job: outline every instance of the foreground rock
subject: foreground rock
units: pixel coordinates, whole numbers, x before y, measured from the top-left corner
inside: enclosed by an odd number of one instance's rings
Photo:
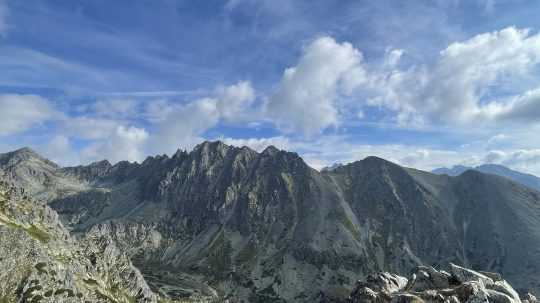
[[[118,249],[114,243],[105,237],[90,236],[77,240],[70,236],[59,221],[56,213],[45,205],[28,198],[23,190],[12,186],[5,181],[0,170],[0,303],[26,302],[57,303],[68,302],[153,303],[157,302],[157,297],[152,292],[137,269],[133,267],[128,257]]]
[[[384,272],[369,275],[364,281],[358,281],[355,288],[348,299],[347,303],[400,303],[411,302],[456,303],[464,302],[475,303],[485,302],[502,303],[517,303],[521,302],[534,303],[538,302],[535,296],[528,293],[521,299],[516,291],[498,274],[486,272],[478,272],[452,264],[450,264],[450,272],[436,270],[432,267],[418,266],[409,279]]]
[[[0,167],[33,198],[44,201],[58,213],[63,225],[74,235],[112,241],[142,273],[153,292],[169,299],[183,300],[227,298],[239,302],[316,302],[323,297],[334,301],[347,298],[357,278],[373,272],[388,271],[401,274],[411,272],[419,265],[474,264],[475,268],[500,273],[517,289],[529,289],[540,292],[540,193],[500,177],[471,170],[456,177],[442,176],[407,168],[373,157],[321,172],[312,169],[296,154],[269,147],[262,152],[228,146],[220,142],[204,142],[190,152],[180,151],[171,156],[152,156],[140,163],[121,162],[114,164],[104,161],[77,167],[60,167],[26,148],[0,155]],[[443,273],[439,280],[421,282],[443,284],[446,280]]]

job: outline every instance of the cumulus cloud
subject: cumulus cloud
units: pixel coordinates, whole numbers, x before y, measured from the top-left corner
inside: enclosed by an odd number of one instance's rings
[[[300,153],[310,165],[319,168],[338,162],[347,163],[371,155],[376,155],[404,165],[429,169],[457,164],[474,165],[490,162],[499,163],[518,169],[540,171],[539,161],[535,150],[527,149],[534,140],[530,125],[540,126],[540,88],[522,88],[531,83],[534,68],[540,63],[540,34],[511,27],[499,31],[478,35],[467,40],[453,43],[441,51],[432,63],[412,63],[405,50],[390,48],[376,60],[366,63],[360,51],[347,42],[338,42],[330,37],[321,37],[306,45],[297,63],[284,71],[280,83],[270,95],[258,97],[250,82],[245,81],[216,88],[207,97],[184,102],[169,100],[102,99],[88,105],[74,116],[58,114],[46,99],[28,95],[0,95],[0,135],[14,134],[51,120],[58,121],[57,135],[51,139],[47,148],[51,153],[69,155],[76,139],[89,143],[82,151],[79,158],[84,162],[107,158],[113,162],[121,160],[140,161],[148,153],[172,153],[178,148],[189,149],[205,138],[217,137],[232,145],[245,145],[259,151],[270,145]],[[446,150],[422,146],[356,144],[339,136],[320,135],[324,130],[360,120],[369,123],[390,117],[403,126],[415,125],[430,127],[434,125],[466,130],[473,124],[485,137],[462,141],[481,140],[483,145]],[[239,139],[219,136],[214,130],[221,125],[265,125],[272,122],[281,133],[275,137]],[[506,127],[513,123],[524,129],[527,124],[526,135],[517,136],[515,129]],[[372,114],[378,110],[384,114],[378,116]],[[343,133],[351,134],[342,126]]]
[[[78,151],[74,149],[70,141],[69,137],[60,134],[56,135],[49,140],[46,145],[42,147],[38,147],[38,150],[42,151],[45,156],[49,159],[58,164],[66,166],[71,166],[80,164],[81,160],[79,156],[80,156]]]
[[[227,144],[240,147],[246,146],[256,151],[260,152],[269,146],[274,146],[279,149],[285,150],[289,150],[291,148],[291,144],[290,140],[286,137],[282,136],[275,136],[277,137],[261,138],[229,138],[225,137],[217,138]]]
[[[330,37],[322,37],[315,40],[305,47],[303,54],[296,66],[286,69],[284,73],[279,87],[276,93],[270,97],[266,105],[266,114],[283,132],[301,132],[309,136],[319,133],[325,128],[339,125],[339,109],[337,103],[340,95],[351,93],[354,88],[365,81],[365,72],[362,66],[362,54],[349,43],[339,43]]]
[[[236,146],[247,146],[259,152],[271,145],[284,150],[298,152],[308,165],[316,169],[321,169],[337,163],[345,164],[364,159],[369,156],[377,156],[404,166],[413,167],[426,170],[458,164],[472,166],[484,163],[483,153],[477,150],[448,150],[418,145],[390,144],[372,144],[357,142],[352,137],[337,135],[323,135],[315,139],[294,139],[284,136],[278,136],[266,138],[244,138],[240,139],[228,138],[217,138],[228,144]]]
[[[505,104],[500,104],[496,106],[497,119],[509,121],[514,121],[520,123],[524,122],[527,123],[540,123],[540,87],[526,92],[521,95],[513,97],[510,101]]]
[[[499,31],[481,34],[463,42],[452,43],[442,51],[436,63],[431,66],[413,66],[406,70],[394,70],[390,73],[370,75],[374,78],[374,96],[370,100],[371,105],[382,105],[398,112],[398,120],[401,124],[416,123],[422,124],[432,122],[462,124],[473,122],[496,120],[504,116],[509,117],[514,115],[523,116],[513,111],[519,109],[518,105],[525,107],[531,103],[522,100],[509,104],[490,98],[495,86],[504,87],[505,83],[528,76],[533,68],[540,62],[540,34],[532,35],[530,31],[510,27]]]
[[[81,151],[81,157],[87,161],[94,161],[103,159],[107,159],[114,163],[122,160],[133,161],[141,161],[145,155],[145,144],[149,136],[148,132],[144,129],[131,126],[132,127],[119,126],[104,140],[95,142]]]
[[[244,120],[247,109],[252,105],[255,99],[255,93],[250,82],[244,81],[227,87],[219,87],[217,90],[217,107],[221,116],[225,121],[234,122],[240,120]]]
[[[400,49],[388,49],[385,58],[384,66],[388,68],[392,68],[396,67],[399,63],[404,53],[404,50]]]
[[[201,136],[207,131],[217,125],[220,121],[231,122],[245,122],[248,109],[254,101],[255,95],[254,91],[249,82],[241,82],[227,87],[219,87],[213,97],[199,99],[186,104],[178,104],[165,101],[156,101],[149,105],[147,109],[147,114],[156,124],[157,129],[151,141],[150,148],[153,152],[159,152],[171,153],[180,148],[190,148],[202,140]]]
[[[302,155],[308,164],[315,168],[319,169],[323,167],[330,166],[335,163],[349,163],[363,159],[369,156],[376,156],[407,167],[413,167],[421,169],[428,170],[449,165],[462,164],[467,164],[467,165],[479,163],[480,158],[475,151],[462,151],[438,149],[427,146],[421,146],[398,144],[368,144],[353,142],[337,136],[331,136],[322,138],[316,142],[306,142],[299,147],[302,151]]]
[[[157,100],[152,100],[147,103],[144,110],[142,114],[143,117],[152,123],[157,123],[162,122],[173,112],[175,108],[168,100],[164,99],[159,99]]]
[[[103,139],[109,137],[119,125],[119,121],[110,119],[105,119],[97,117],[81,116],[71,117],[62,120],[60,128],[61,131],[69,136],[89,140],[94,140]]]
[[[201,140],[201,136],[204,132],[213,127],[219,122],[220,114],[217,107],[217,103],[215,99],[204,98],[185,105],[178,106],[170,105],[169,114],[158,124],[158,128],[152,139],[151,149],[155,152],[160,152],[171,153],[180,148],[190,148]]]
[[[388,49],[379,64],[364,62],[360,51],[347,42],[339,43],[330,37],[319,38],[306,46],[296,66],[286,69],[276,93],[269,97],[265,110],[266,116],[284,133],[302,133],[308,137],[319,133],[326,128],[339,125],[355,115],[344,115],[343,112],[365,112],[364,107],[375,107],[390,110],[385,115],[391,117],[400,126],[428,127],[434,125],[468,126],[472,123],[478,126],[495,122],[539,122],[537,118],[540,113],[540,89],[533,89],[524,93],[518,90],[532,76],[535,68],[540,62],[540,35],[529,30],[509,27],[502,30],[477,35],[467,40],[452,43],[442,50],[433,63],[408,64],[402,69],[401,60],[405,53],[403,49]],[[356,100],[356,104],[346,104],[343,97],[352,94]],[[514,96],[502,98],[496,96],[513,94]]]
[[[60,114],[54,109],[48,100],[39,96],[31,95],[8,94],[0,95],[0,136],[5,135],[9,135],[24,132],[35,126],[54,119],[59,118]]]

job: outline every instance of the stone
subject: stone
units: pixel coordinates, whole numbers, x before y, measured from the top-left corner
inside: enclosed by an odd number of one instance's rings
[[[450,276],[447,272],[434,270],[434,267],[418,266],[412,276],[413,277],[410,282],[405,289],[412,291],[422,291],[432,289],[441,289],[449,287],[449,282]]]
[[[389,287],[388,285],[397,285],[389,278],[397,276],[385,272],[369,275],[365,281],[360,281],[356,284],[356,288],[352,291],[347,302],[351,303],[370,302],[388,302],[392,303],[409,302],[450,303],[522,303],[516,291],[503,279],[494,282],[484,275],[469,269],[450,264],[452,275],[444,271],[425,266],[419,266],[411,273],[411,277],[405,287]],[[528,295],[523,302],[537,302],[533,295]],[[403,283],[408,279],[402,278]],[[456,279],[450,283],[452,278]]]
[[[485,275],[482,274],[473,270],[462,267],[459,266],[452,263],[450,265],[451,272],[453,277],[458,281],[462,283],[466,282],[475,281],[480,281],[485,285],[493,284],[493,280]]]
[[[390,293],[399,291],[403,289],[407,284],[407,279],[403,277],[385,272],[382,272],[369,275],[368,276],[365,281],[359,281],[356,287],[366,287],[378,292],[385,292]]]

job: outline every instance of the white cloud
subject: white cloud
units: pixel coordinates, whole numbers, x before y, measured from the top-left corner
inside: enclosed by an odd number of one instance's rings
[[[72,117],[64,119],[60,127],[61,131],[69,136],[89,140],[94,140],[103,139],[109,137],[119,125],[119,121],[114,120],[110,119],[106,119],[84,116],[77,117]]]
[[[227,138],[223,137],[218,139],[222,141],[226,144],[235,146],[240,147],[246,146],[256,151],[260,152],[269,146],[274,146],[279,149],[285,150],[289,150],[291,148],[291,144],[290,140],[286,137],[282,136],[275,136],[277,137],[261,138],[240,138],[242,139],[234,138]]]
[[[399,63],[404,53],[404,50],[400,49],[388,49],[385,58],[384,66],[389,68],[393,68],[397,66]]]
[[[151,141],[150,148],[153,152],[160,153],[164,152],[170,154],[179,148],[191,148],[201,140],[200,136],[207,130],[213,127],[219,122],[220,114],[217,105],[216,99],[204,98],[185,105],[169,105],[166,116],[157,126],[157,130]]]
[[[145,144],[149,136],[146,130],[141,128],[133,127],[118,126],[105,140],[95,142],[81,151],[81,157],[87,161],[94,161],[103,159],[107,159],[113,163],[124,160],[131,161],[141,161],[145,155]]]
[[[162,122],[174,111],[175,107],[171,105],[171,103],[165,99],[158,99],[156,100],[152,100],[147,103],[144,110],[143,117],[153,123],[157,123]]]
[[[243,81],[231,86],[218,88],[217,97],[217,106],[221,115],[224,120],[233,122],[239,120],[243,120],[247,110],[253,103],[255,99],[255,93],[249,81]]]
[[[305,150],[302,154],[306,161],[317,169],[337,163],[349,163],[363,159],[369,156],[376,156],[404,166],[417,168],[427,170],[449,165],[468,163],[477,163],[478,159],[473,152],[468,153],[460,151],[437,149],[429,147],[398,144],[367,144],[347,142],[337,137],[335,138],[322,138],[320,144],[306,145]]]
[[[495,85],[500,88],[511,87],[513,83],[529,75],[534,66],[540,62],[540,34],[531,35],[530,31],[510,27],[499,31],[482,34],[465,41],[453,43],[441,52],[438,61],[432,66],[414,66],[406,70],[393,70],[390,74],[372,75],[376,92],[371,101],[371,105],[382,105],[398,112],[398,121],[403,124],[414,123],[447,123],[460,125],[469,123],[488,122],[498,118],[504,113],[513,112],[513,108],[490,97]]]
[[[350,137],[335,135],[323,135],[314,140],[293,140],[287,137],[279,136],[267,138],[247,138],[243,139],[219,138],[227,144],[238,146],[247,146],[259,152],[263,150],[269,145],[273,145],[280,149],[297,152],[309,166],[319,170],[337,163],[346,164],[363,159],[369,156],[376,156],[404,166],[417,168],[429,171],[436,168],[451,166],[458,164],[472,166],[484,163],[483,151],[475,150],[448,150],[419,145],[389,144],[368,144],[353,142]]]
[[[515,97],[505,104],[496,105],[494,109],[496,113],[496,117],[500,120],[510,121],[520,123],[540,123],[540,87],[526,92],[523,94]]]
[[[337,103],[340,95],[351,93],[354,88],[365,81],[365,72],[362,66],[362,54],[349,43],[337,43],[332,37],[322,37],[312,42],[305,48],[302,56],[296,66],[285,70],[280,86],[275,94],[271,96],[266,106],[266,114],[283,132],[301,132],[308,136],[314,135],[331,126],[337,126],[339,122],[339,111]]]
[[[67,166],[71,166],[80,164],[81,160],[79,156],[79,152],[73,148],[69,138],[63,135],[56,135],[44,146],[38,146],[37,149],[43,152],[43,155],[54,162],[61,165]]]
[[[253,103],[255,96],[254,90],[249,82],[241,82],[227,87],[221,87],[216,90],[215,97],[199,99],[187,104],[177,104],[164,101],[157,101],[150,103],[147,109],[147,116],[156,123],[157,129],[151,140],[150,149],[156,153],[172,153],[179,148],[184,148],[188,149],[192,147],[202,140],[201,136],[207,131],[217,125],[220,121],[224,121],[233,123],[240,122],[246,122],[249,118],[249,108]]]
[[[35,126],[60,117],[60,114],[55,110],[47,99],[33,95],[5,94],[0,96],[0,136],[21,133]]]
[[[47,147],[51,154],[69,155],[73,148],[70,143],[76,138],[90,141],[89,146],[83,150],[80,157],[83,162],[107,158],[113,162],[121,160],[140,161],[146,153],[172,153],[178,148],[189,149],[206,137],[219,135],[209,131],[223,123],[254,127],[273,122],[283,134],[269,138],[250,138],[246,139],[222,138],[227,144],[246,145],[259,151],[271,144],[283,149],[299,152],[309,164],[317,168],[337,162],[347,163],[373,154],[403,165],[429,169],[457,164],[474,165],[487,161],[499,163],[523,170],[540,172],[535,153],[530,147],[537,141],[530,125],[540,126],[540,89],[522,89],[521,79],[531,80],[532,70],[540,61],[540,35],[511,27],[500,31],[479,35],[468,40],[451,44],[441,52],[433,63],[411,64],[406,51],[399,49],[389,49],[374,63],[364,62],[361,52],[348,43],[339,43],[329,37],[319,38],[306,45],[296,65],[286,70],[276,91],[267,98],[258,99],[251,83],[246,81],[214,89],[209,97],[196,99],[187,103],[176,103],[169,100],[138,101],[131,99],[102,99],[86,106],[79,116],[67,117],[57,113],[47,100],[36,96],[18,95],[0,95],[0,136],[24,131],[49,120],[60,120],[57,133]],[[468,145],[473,139],[482,142],[466,148],[447,150],[424,146],[383,144],[377,145],[351,143],[351,139],[338,136],[316,136],[326,128],[344,126],[339,130],[349,134],[346,123],[362,119],[365,123],[380,122],[376,119],[387,119],[389,114],[401,125],[437,126],[456,129],[461,132],[480,129],[471,140],[463,139]],[[146,120],[150,125],[146,130],[134,118]],[[510,97],[494,98],[500,88]],[[384,112],[381,116],[374,116],[372,105]],[[519,125],[520,135],[515,134]]]

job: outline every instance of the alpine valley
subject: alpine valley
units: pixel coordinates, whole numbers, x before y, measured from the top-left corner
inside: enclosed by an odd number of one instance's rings
[[[0,302],[344,302],[533,302],[535,293],[540,294],[540,192],[507,178],[470,169],[456,176],[440,175],[405,167],[374,157],[319,172],[306,164],[297,154],[270,147],[259,153],[246,147],[232,147],[219,142],[203,142],[190,152],[179,151],[170,157],[165,155],[150,157],[141,163],[120,162],[114,165],[106,161],[75,167],[61,167],[27,148],[0,155]]]

